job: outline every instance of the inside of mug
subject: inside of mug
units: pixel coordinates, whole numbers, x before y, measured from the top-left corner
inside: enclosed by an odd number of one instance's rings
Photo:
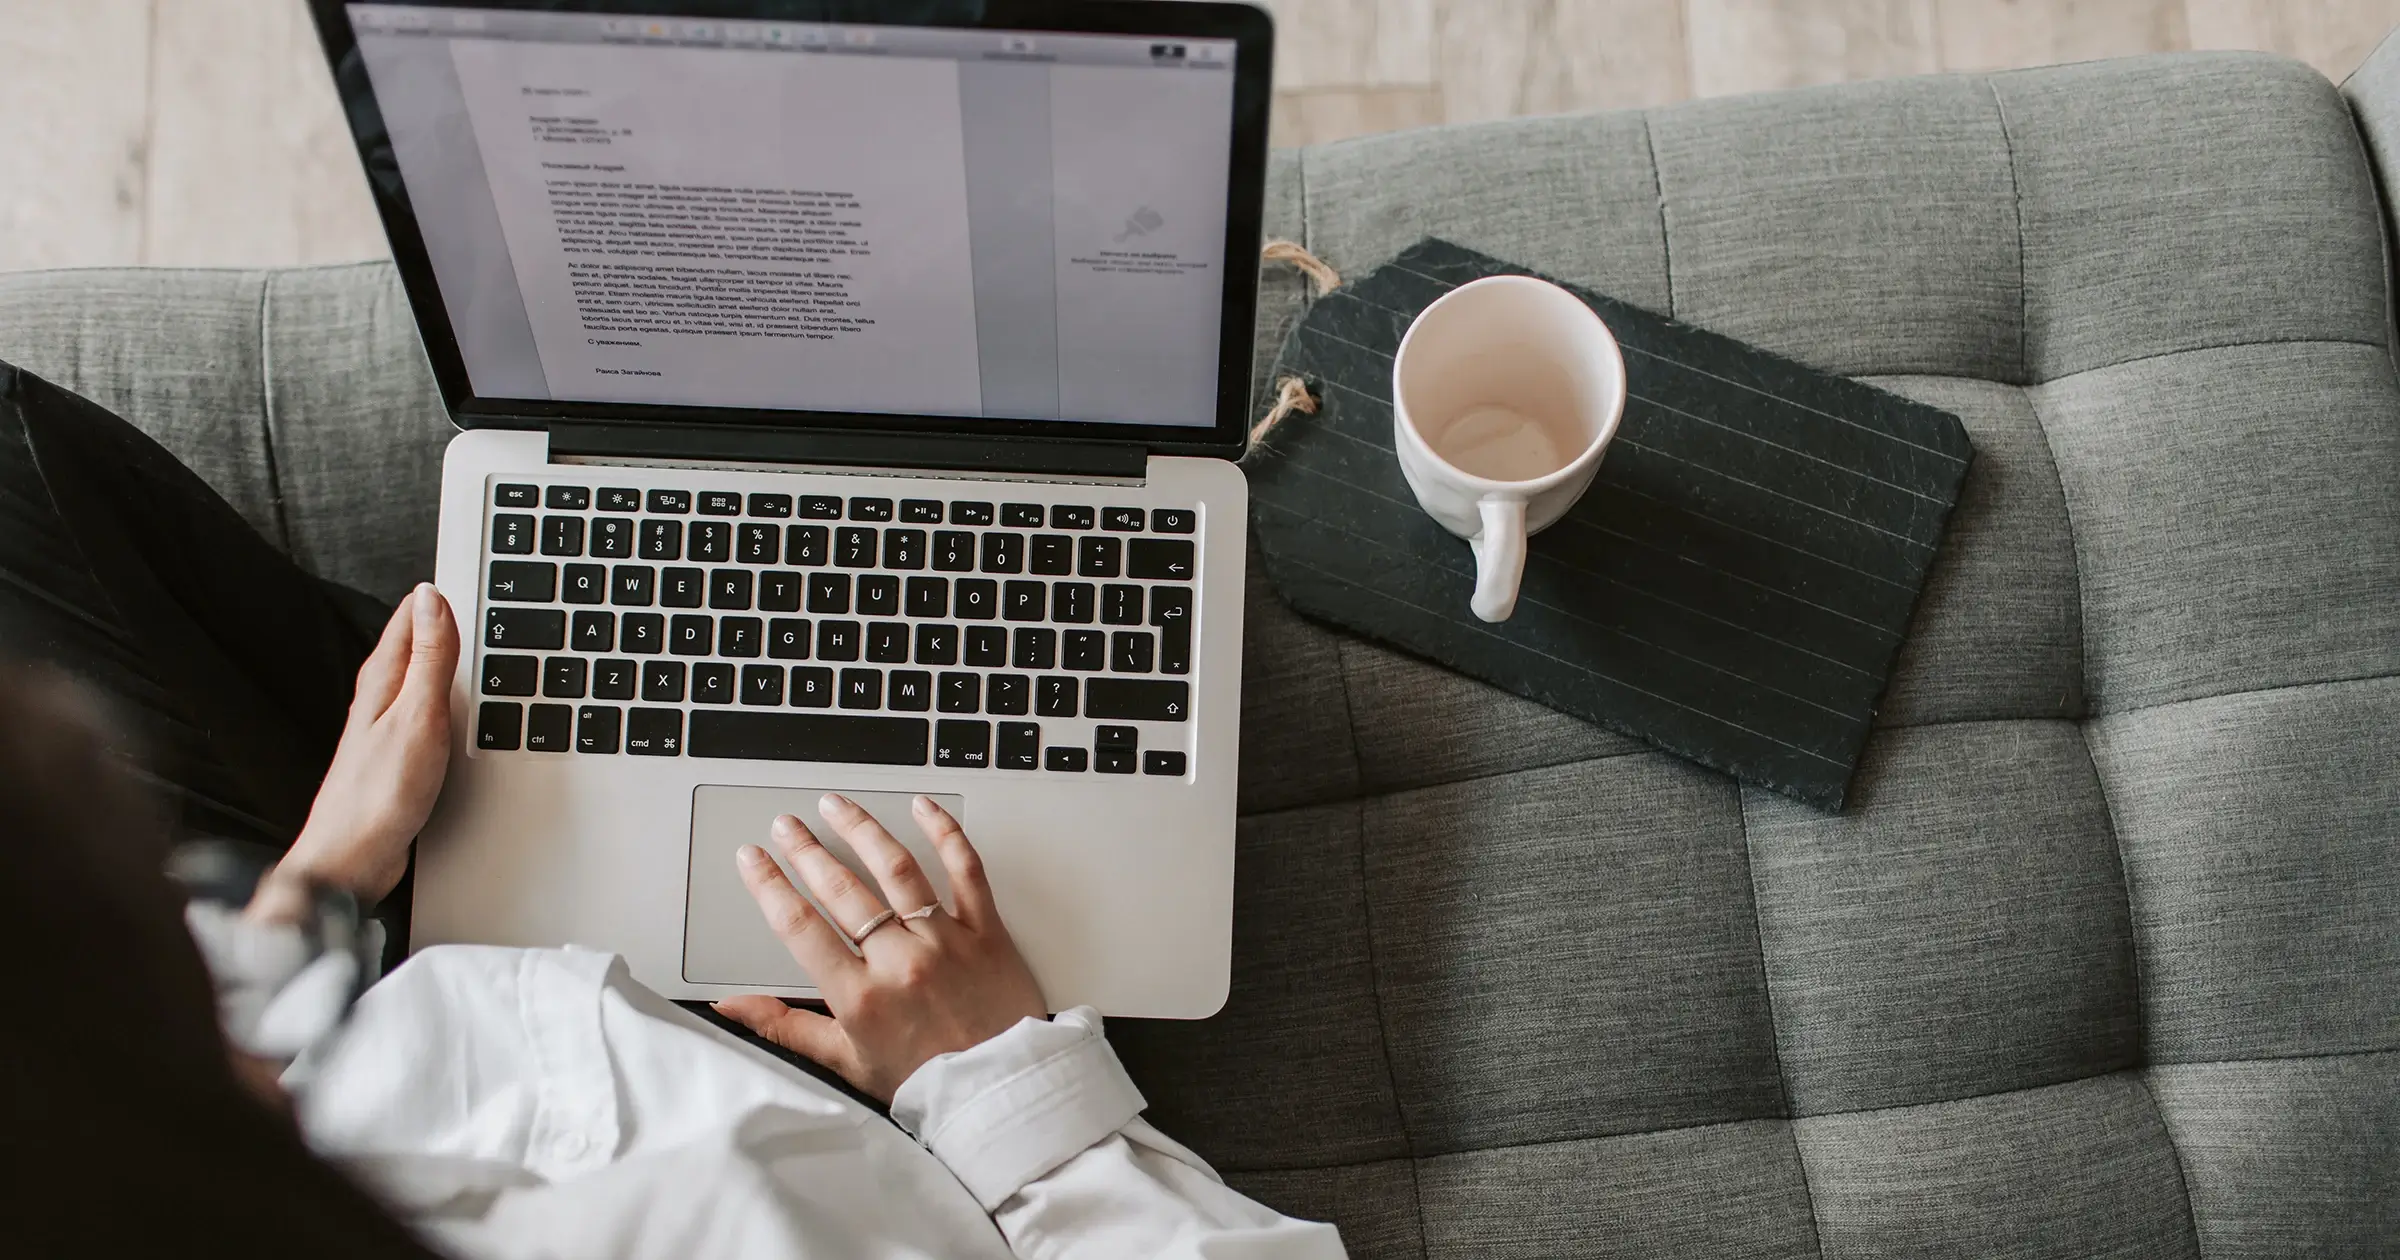
[[[1598,318],[1573,295],[1544,282],[1463,286],[1425,311],[1411,329],[1395,376],[1407,419],[1438,458],[1469,475],[1499,482],[1533,481],[1560,471],[1604,439],[1613,424],[1622,387],[1622,366]]]

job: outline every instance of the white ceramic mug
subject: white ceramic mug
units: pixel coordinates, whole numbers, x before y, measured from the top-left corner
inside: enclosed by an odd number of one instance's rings
[[[1395,448],[1404,475],[1422,508],[1445,528],[1470,542],[1479,569],[1470,608],[1487,623],[1506,620],[1515,609],[1529,536],[1559,520],[1588,487],[1622,415],[1626,393],[1622,354],[1611,332],[1587,304],[1556,285],[1530,276],[1494,276],[1460,286],[1429,305],[1412,322],[1394,359]]]

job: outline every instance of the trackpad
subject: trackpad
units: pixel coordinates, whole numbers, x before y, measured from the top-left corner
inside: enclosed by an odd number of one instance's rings
[[[737,871],[734,854],[745,844],[758,844],[783,865],[796,887],[805,888],[769,835],[772,819],[787,812],[799,818],[825,846],[873,888],[877,882],[843,838],[818,815],[817,802],[828,789],[703,786],[694,789],[682,973],[686,982],[760,987],[792,987],[812,984],[781,941],[770,931]],[[937,890],[947,901],[949,890],[945,868],[910,813],[914,793],[844,791],[916,857]],[[963,823],[967,822],[963,798],[953,794],[928,794]]]

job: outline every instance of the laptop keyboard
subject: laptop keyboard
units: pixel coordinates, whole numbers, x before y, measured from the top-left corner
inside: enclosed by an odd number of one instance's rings
[[[1091,502],[1036,503],[607,486],[594,483],[497,483],[490,488],[475,741],[482,751],[784,760],[1184,776],[1190,708],[1198,510]]]

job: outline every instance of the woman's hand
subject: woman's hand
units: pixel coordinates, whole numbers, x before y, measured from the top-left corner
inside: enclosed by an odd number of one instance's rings
[[[769,995],[747,995],[716,1003],[716,1009],[759,1035],[831,1069],[859,1090],[888,1103],[906,1079],[931,1058],[977,1045],[1026,1019],[1047,1014],[1041,992],[1002,924],[977,855],[957,820],[927,797],[914,800],[914,819],[932,842],[948,874],[955,904],[944,911],[917,861],[880,824],[849,799],[828,794],[819,810],[875,874],[882,896],[859,880],[792,815],[776,818],[771,836],[810,891],[841,926],[827,923],[761,848],[745,845],[736,859],[742,877],[772,927],[814,981],[834,1015],[795,1009]],[[848,935],[889,910],[899,913],[869,931],[854,954]]]
[[[267,885],[290,885],[290,876],[346,889],[369,905],[388,894],[405,870],[410,844],[428,818],[446,776],[450,741],[449,691],[460,653],[459,635],[448,603],[431,584],[421,584],[396,608],[375,649],[361,667],[344,732],[300,836],[262,886],[258,906],[275,900]]]

